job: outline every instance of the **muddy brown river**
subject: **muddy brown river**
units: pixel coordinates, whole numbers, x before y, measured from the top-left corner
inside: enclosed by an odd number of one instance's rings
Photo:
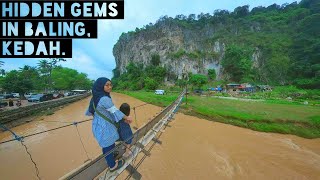
[[[220,123],[209,121],[178,113],[160,138],[162,145],[156,144],[151,151],[151,156],[144,160],[138,169],[142,175],[142,179],[300,179],[320,179],[320,139],[306,139],[291,135],[285,135],[270,133],[263,133]],[[41,179],[57,179],[85,162],[101,154],[101,150],[93,137],[91,130],[91,121],[77,125],[31,137],[25,138],[24,142],[37,165]],[[1,179],[37,179],[35,168],[24,148],[19,142],[15,141],[0,145],[0,169]],[[25,135],[61,126],[69,122],[79,121],[89,119],[84,113],[87,107],[90,97],[69,105],[49,116],[35,117],[31,122],[11,129],[19,135]],[[159,112],[162,108],[149,104],[136,109],[137,121],[132,122],[132,126],[140,127]],[[114,103],[118,106],[124,102],[130,103],[131,107],[144,104],[144,102],[122,94],[112,93]],[[13,137],[7,132],[1,132],[0,142]],[[127,177],[126,171],[118,179],[123,179]],[[83,142],[85,148],[81,145],[79,134]],[[131,115],[135,117],[132,110]]]

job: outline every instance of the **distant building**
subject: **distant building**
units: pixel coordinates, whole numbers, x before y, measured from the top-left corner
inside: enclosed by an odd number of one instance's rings
[[[239,89],[241,86],[241,84],[230,83],[226,85],[226,88],[227,92],[236,92],[241,91]]]
[[[248,83],[245,83],[241,84],[241,90],[247,92],[254,92],[255,90],[254,86]]]
[[[254,88],[251,84],[247,83],[239,84],[233,83],[228,84],[226,86],[227,92],[254,92],[255,89]]]

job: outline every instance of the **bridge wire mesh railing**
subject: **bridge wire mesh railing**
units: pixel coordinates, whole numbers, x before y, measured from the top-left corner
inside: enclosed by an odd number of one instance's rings
[[[24,139],[30,137],[56,130],[64,128],[71,126],[75,126],[79,139],[86,154],[87,159],[85,162],[94,160],[90,159],[87,151],[82,140],[80,133],[78,129],[77,125],[80,124],[90,121],[92,121],[92,118],[80,121],[69,122],[63,121],[49,121],[37,120],[43,122],[48,122],[67,123],[67,125],[61,126],[43,131],[30,134],[22,136],[17,135],[15,132],[8,128],[4,125],[0,123],[0,127],[5,131],[9,131],[14,137],[14,138],[0,142],[0,145],[15,141],[19,141],[24,148],[30,159],[34,165],[35,167],[36,174],[38,179],[41,179],[40,174],[37,163],[34,160],[28,148],[24,143]],[[146,124],[135,132],[132,136],[125,140],[120,142],[117,146],[107,153],[93,161],[97,162],[111,153],[120,149],[124,144],[127,140],[132,139],[132,145],[135,145],[139,140],[145,136],[150,129],[166,115],[169,110],[171,110],[174,105],[178,103],[179,104],[182,97],[184,93],[182,92],[179,96],[172,104],[168,106],[164,109],[151,120]],[[134,107],[133,108],[135,116],[135,121],[136,119],[136,115],[135,110],[140,107],[143,107],[149,103],[145,103],[138,106]],[[134,167],[137,168],[139,167],[139,164]],[[95,163],[91,164],[92,165]]]

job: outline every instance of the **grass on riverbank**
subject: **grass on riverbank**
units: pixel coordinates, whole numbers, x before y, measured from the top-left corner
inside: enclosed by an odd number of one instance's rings
[[[300,104],[288,104],[273,102],[271,103],[267,101],[263,102],[244,101],[195,96],[188,96],[188,106],[184,103],[182,106],[182,111],[187,114],[201,117],[206,119],[234,125],[264,132],[273,132],[287,134],[292,134],[303,137],[310,138],[320,138],[320,107]],[[123,91],[119,93],[123,93],[149,103],[162,106],[166,106],[175,100],[178,95],[178,93],[169,94],[164,96],[156,95],[152,92],[137,91],[133,92],[125,92]]]
[[[174,101],[175,101],[179,94],[178,92],[174,93],[168,93],[165,95],[157,95],[153,93],[155,92],[137,91],[114,91],[116,92],[124,94],[131,96],[148,103],[163,107],[165,107],[169,105]]]
[[[311,138],[315,138],[320,137],[320,107],[304,105],[290,104],[280,104],[267,102],[247,102],[236,100],[221,99],[208,97],[192,96],[188,98],[189,104],[181,106],[189,111],[186,113],[193,115],[198,115],[203,116],[207,119],[221,122],[235,125],[259,131],[268,132],[273,132],[287,134],[294,134],[302,137]]]

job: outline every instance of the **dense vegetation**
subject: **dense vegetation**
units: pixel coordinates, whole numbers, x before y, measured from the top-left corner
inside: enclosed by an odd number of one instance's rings
[[[48,60],[40,60],[37,67],[33,67],[26,65],[22,67],[18,70],[14,70],[6,72],[2,68],[0,79],[0,91],[9,93],[14,92],[22,94],[28,92],[46,92],[54,90],[58,91],[61,90],[84,89],[91,89],[92,81],[88,78],[86,74],[77,72],[76,70],[56,65],[60,61],[66,61],[63,59],[52,59]],[[0,62],[1,64],[0,68],[4,64]]]
[[[213,37],[207,37],[205,45],[211,47],[217,41],[224,42],[226,45],[225,55],[222,62],[226,81],[264,83],[272,85],[293,85],[307,89],[320,89],[320,83],[320,0],[303,0],[299,3],[295,2],[290,4],[286,4],[280,5],[274,4],[267,7],[255,7],[250,11],[248,5],[235,8],[233,12],[225,10],[215,10],[213,14],[206,13],[202,13],[198,15],[192,14],[187,16],[183,15],[178,15],[174,18],[166,16],[161,17],[155,24],[149,24],[141,28],[139,28],[127,34],[133,35],[143,31],[147,32],[159,28],[164,24],[171,25],[173,24],[191,30],[201,29],[209,26],[214,28],[215,33]],[[155,77],[149,77],[148,72],[139,78],[121,77],[119,82],[122,88],[128,89],[129,86],[124,83],[135,84],[131,89],[140,89],[148,85],[147,89],[153,88],[159,82],[155,83]],[[181,48],[179,51],[169,54],[173,59],[185,56],[192,58],[214,57],[216,54],[199,50],[192,52],[188,52]],[[261,53],[259,62],[254,64],[252,60],[252,55]],[[135,66],[141,72],[136,75],[140,75],[145,68],[143,66],[131,64],[130,66]],[[165,75],[170,78],[170,73]]]
[[[120,75],[116,68],[113,70],[114,78],[113,76],[112,81],[116,89],[135,90],[139,90],[144,88],[146,89],[153,90],[157,88],[164,80],[165,75],[166,76],[167,72],[166,68],[159,66],[160,62],[160,56],[156,54],[154,54],[151,58],[151,64],[148,66],[144,67],[143,64],[139,64],[129,63],[127,67],[126,68],[126,73],[124,73]]]

